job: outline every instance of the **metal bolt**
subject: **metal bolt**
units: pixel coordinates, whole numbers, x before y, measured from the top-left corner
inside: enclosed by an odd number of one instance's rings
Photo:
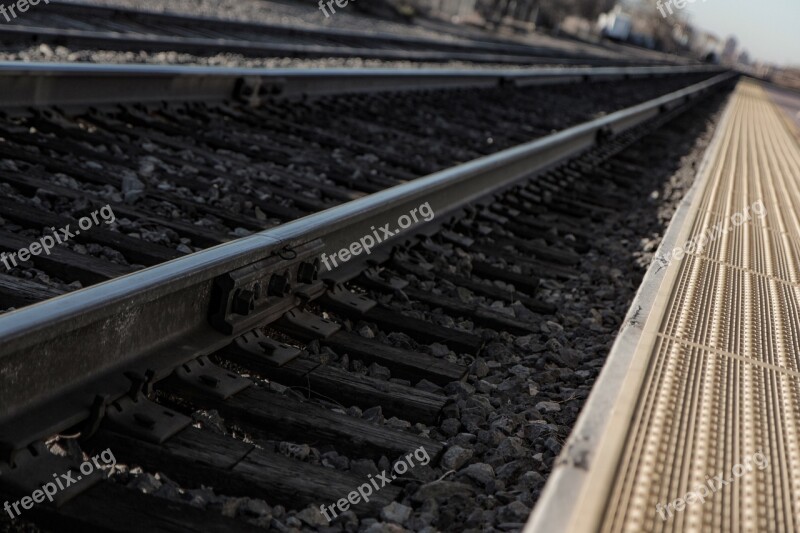
[[[243,289],[245,290],[240,290],[235,294],[232,306],[232,311],[237,314],[246,316],[255,309],[255,293],[251,290]]]
[[[305,262],[300,265],[298,269],[298,280],[300,283],[309,284],[317,279],[318,267],[318,259],[317,262],[309,263]]]
[[[288,275],[277,274],[273,274],[270,280],[268,288],[268,295],[281,297],[284,296],[290,292],[290,283]]]

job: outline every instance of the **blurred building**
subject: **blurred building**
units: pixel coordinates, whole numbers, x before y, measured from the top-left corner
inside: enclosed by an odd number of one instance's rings
[[[627,41],[630,37],[633,30],[633,17],[629,14],[625,12],[623,6],[617,5],[611,12],[600,14],[597,25],[602,36],[615,40],[622,41]]]
[[[717,36],[703,30],[693,29],[691,37],[688,44],[689,48],[693,51],[696,56],[710,63],[719,63],[720,55],[719,51],[722,49],[722,43]]]
[[[601,35],[610,39],[625,42],[652,49],[657,48],[657,34],[655,30],[657,24],[654,20],[654,7],[644,2],[631,1],[617,3],[609,12],[600,14],[597,20],[597,29]]]
[[[462,20],[467,18],[475,12],[476,4],[477,0],[431,0],[430,6],[432,11],[443,18],[450,19],[457,19]]]
[[[749,53],[744,49],[743,49],[738,52],[736,60],[736,63],[740,65],[750,65],[750,60]]]
[[[761,68],[769,71],[768,74],[772,80],[774,82],[780,85],[791,88],[796,90],[800,90],[800,67],[793,67],[795,68],[788,67],[780,69],[769,66],[762,66]]]
[[[735,63],[737,56],[738,42],[736,38],[730,35],[726,40],[720,51],[720,57],[723,62],[729,64]]]
[[[478,0],[476,7],[486,20],[495,24],[501,24],[499,23],[514,25],[518,23],[528,24],[534,26],[538,20],[540,9],[541,0]]]

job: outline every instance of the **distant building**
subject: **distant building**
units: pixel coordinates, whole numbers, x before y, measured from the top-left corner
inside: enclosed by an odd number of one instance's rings
[[[702,30],[694,30],[689,41],[689,47],[697,57],[711,63],[718,63],[720,58],[720,51],[722,47],[722,43],[718,37]]]
[[[598,23],[598,27],[602,36],[615,40],[622,41],[629,41],[633,27],[633,18],[628,14],[623,12],[622,7],[618,5],[613,10],[608,13],[604,13],[599,16]]]
[[[724,63],[734,63],[736,59],[737,55],[738,42],[736,38],[730,35],[726,40],[719,52],[721,59]]]
[[[738,64],[743,65],[750,65],[750,59],[749,54],[746,50],[742,49],[738,54],[736,61]]]
[[[637,2],[618,3],[610,12],[601,14],[598,18],[597,26],[601,35],[613,40],[628,42],[640,46],[653,49],[657,46],[651,22],[647,15],[652,13],[644,11],[645,7]]]
[[[539,6],[541,0],[480,0],[473,2],[476,6],[477,11],[481,13],[485,19],[495,24],[505,24],[522,28],[523,27],[530,29],[536,24],[539,19],[540,11]]]
[[[431,10],[446,18],[451,19],[455,18],[462,19],[466,18],[475,11],[476,4],[476,0],[431,0]]]

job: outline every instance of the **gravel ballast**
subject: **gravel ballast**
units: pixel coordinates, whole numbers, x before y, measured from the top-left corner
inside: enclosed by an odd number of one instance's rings
[[[456,353],[439,344],[421,345],[405,334],[386,334],[370,322],[345,322],[346,326],[362,336],[469,365],[468,379],[441,387],[422,381],[416,387],[446,395],[452,402],[436,427],[385,416],[380,408],[361,409],[318,400],[332,409],[379,424],[405,429],[447,444],[439,462],[416,466],[394,483],[403,487],[403,498],[382,509],[380,516],[360,517],[351,511],[341,513],[329,525],[315,504],[299,511],[238,498],[232,503],[224,496],[206,494],[209,509],[245,506],[257,516],[237,514],[250,522],[281,531],[369,532],[436,531],[520,531],[542,490],[554,463],[604,362],[646,268],[675,209],[694,179],[695,171],[712,136],[724,97],[717,97],[703,110],[692,111],[626,150],[616,161],[642,168],[641,180],[629,194],[630,208],[588,224],[583,229],[593,237],[589,251],[582,255],[579,277],[566,281],[544,279],[538,297],[559,307],[554,315],[535,316],[518,304],[503,304],[461,293],[462,298],[535,323],[539,331],[524,336],[474,326],[470,321],[456,321],[446,313],[409,300],[400,292],[391,295],[374,293],[369,296],[405,314],[479,335],[487,342],[477,357]],[[366,476],[393,467],[385,456],[378,461],[361,459],[321,446],[265,441],[259,445],[311,463]],[[315,360],[395,382],[387,369],[371,366],[313,343],[307,347]],[[447,248],[431,262],[438,268],[455,264],[458,273],[469,277],[471,261],[490,259]],[[119,480],[147,490],[161,490],[159,476],[136,470]],[[445,295],[460,294],[444,284],[433,288],[410,274],[405,276],[412,286]],[[296,396],[298,391],[262,382],[264,386]],[[176,498],[196,498],[196,491],[181,489]],[[225,426],[214,413],[204,426]]]

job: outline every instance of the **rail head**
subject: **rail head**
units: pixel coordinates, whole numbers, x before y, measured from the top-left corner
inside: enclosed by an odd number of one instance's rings
[[[153,22],[167,22],[175,26],[202,27],[213,27],[223,26],[238,30],[253,31],[274,35],[345,39],[433,48],[440,48],[469,51],[479,47],[481,51],[492,51],[525,55],[541,55],[544,48],[510,41],[473,40],[456,37],[451,40],[408,35],[390,34],[375,31],[346,29],[334,27],[302,26],[249,21],[235,18],[219,18],[167,11],[155,11],[143,9],[114,6],[105,6],[75,1],[50,0],[49,5],[51,11],[67,16],[81,15],[86,16],[103,16],[109,18],[123,16],[146,23]],[[559,53],[550,51],[554,56]],[[596,57],[604,58],[597,53]]]
[[[0,107],[9,112],[22,111],[32,107],[57,106],[72,108],[114,106],[124,103],[153,103],[175,101],[220,101],[236,99],[257,103],[264,98],[279,96],[283,97],[320,96],[329,94],[422,90],[471,87],[489,87],[504,83],[526,85],[642,78],[698,73],[722,73],[722,69],[713,66],[564,68],[566,67],[511,69],[354,69],[350,68],[322,69],[258,69],[191,66],[137,65],[0,62],[0,93],[4,95]]]
[[[372,258],[449,220],[469,205],[501,192],[523,180],[594,147],[610,134],[627,130],[721,85],[737,76],[728,72],[676,92],[478,160],[454,167],[254,235],[0,316],[0,444],[5,454],[85,419],[99,394],[115,400],[130,388],[123,374],[152,372],[162,378],[178,365],[224,346],[244,330],[272,320],[299,303],[323,294],[328,288],[319,277],[337,278],[345,269],[334,269],[324,276],[317,275],[321,253],[334,253],[359,240],[372,226],[380,227],[426,202],[436,217],[415,227],[414,233],[376,244]],[[269,288],[274,276],[281,276],[290,289],[266,297],[245,312],[231,312],[231,302],[241,295],[236,290],[257,293],[256,285]]]

